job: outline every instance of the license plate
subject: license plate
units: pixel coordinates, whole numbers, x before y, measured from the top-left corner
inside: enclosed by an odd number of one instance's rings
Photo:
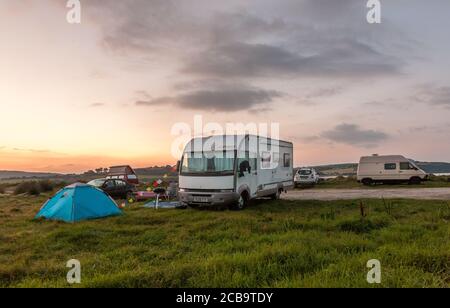
[[[207,197],[195,197],[193,198],[194,202],[207,203],[209,202],[209,198]]]

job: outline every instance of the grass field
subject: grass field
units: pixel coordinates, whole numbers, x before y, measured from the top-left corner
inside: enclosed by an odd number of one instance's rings
[[[0,287],[69,287],[65,278],[68,270],[65,266],[67,261],[74,258],[80,260],[82,265],[82,287],[376,287],[450,287],[450,204],[444,201],[380,200],[363,200],[365,217],[361,216],[360,201],[318,202],[259,201],[242,212],[203,210],[161,210],[145,209],[138,205],[125,211],[123,216],[74,224],[31,220],[47,197],[12,196],[2,195],[0,201]],[[366,281],[367,269],[366,264],[369,259],[380,259],[382,268],[382,285],[369,285]]]

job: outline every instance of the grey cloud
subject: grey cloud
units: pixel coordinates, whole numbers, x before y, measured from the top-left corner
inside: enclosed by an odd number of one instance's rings
[[[171,97],[164,97],[147,100],[141,100],[136,102],[136,106],[154,106],[175,105],[184,108],[193,110],[214,111],[231,112],[254,109],[267,108],[266,104],[270,103],[284,94],[277,91],[259,89],[259,88],[243,86],[234,86],[232,87],[225,87],[214,89],[200,89],[181,94]]]
[[[306,97],[307,99],[316,98],[331,97],[339,94],[342,93],[343,89],[342,87],[330,87],[326,88],[320,88],[313,91],[306,95]]]
[[[326,131],[321,134],[321,137],[328,139],[335,142],[353,145],[367,147],[372,147],[376,146],[380,142],[386,140],[389,136],[385,133],[380,131],[370,130],[366,130],[361,128],[357,125],[353,124],[340,124],[332,130]]]
[[[103,31],[104,35],[102,40],[103,46],[113,51],[121,53],[136,52],[140,53],[146,56],[150,56],[152,52],[156,53],[162,49],[169,49],[175,46],[179,46],[186,43],[205,39],[203,34],[207,28],[203,28],[193,15],[183,8],[189,5],[181,1],[163,0],[124,0],[120,1],[100,0],[90,0],[83,4],[86,8],[82,11],[91,19],[100,26]]]
[[[88,106],[90,107],[95,107],[93,108],[97,107],[101,107],[106,105],[103,103],[93,103]]]
[[[395,58],[383,55],[368,45],[352,41],[346,41],[329,49],[325,48],[311,55],[304,55],[298,51],[292,51],[282,47],[265,44],[251,44],[238,42],[214,47],[189,59],[187,64],[182,71],[191,74],[210,77],[268,77],[279,76],[315,77],[340,76],[344,77],[363,76],[370,76],[384,74],[393,74],[399,72],[400,64]]]
[[[266,77],[277,78],[285,76],[294,77],[355,77],[398,73],[404,63],[384,50],[391,46],[400,41],[399,36],[389,37],[393,31],[393,25],[386,26],[370,27],[365,20],[365,1],[351,0],[339,1],[331,0],[279,1],[275,9],[272,2],[251,1],[238,5],[234,4],[224,5],[210,1],[134,0],[122,1],[92,0],[87,2],[85,11],[100,25],[104,33],[103,43],[111,49],[117,51],[136,52],[147,58],[174,55],[182,64],[182,72],[196,76],[221,78],[234,77]],[[355,14],[359,14],[360,18],[354,18]]]
[[[442,86],[442,87],[431,85],[423,85],[418,87],[420,89],[416,93],[412,98],[416,101],[432,105],[441,106],[450,108],[450,86]]]

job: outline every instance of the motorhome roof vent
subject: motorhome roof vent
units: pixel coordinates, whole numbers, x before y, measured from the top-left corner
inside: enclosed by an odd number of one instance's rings
[[[378,155],[380,154],[374,154],[371,156],[376,157],[380,156]]]

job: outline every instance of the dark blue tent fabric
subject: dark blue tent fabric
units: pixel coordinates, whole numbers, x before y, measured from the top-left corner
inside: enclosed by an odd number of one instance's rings
[[[36,216],[36,218],[46,218],[52,220],[58,220],[68,222],[76,222],[84,220],[94,219],[112,216],[121,215],[122,211],[117,206],[113,200],[101,190],[92,186],[84,184],[73,184],[61,190],[52,198],[46,202],[40,211]]]

